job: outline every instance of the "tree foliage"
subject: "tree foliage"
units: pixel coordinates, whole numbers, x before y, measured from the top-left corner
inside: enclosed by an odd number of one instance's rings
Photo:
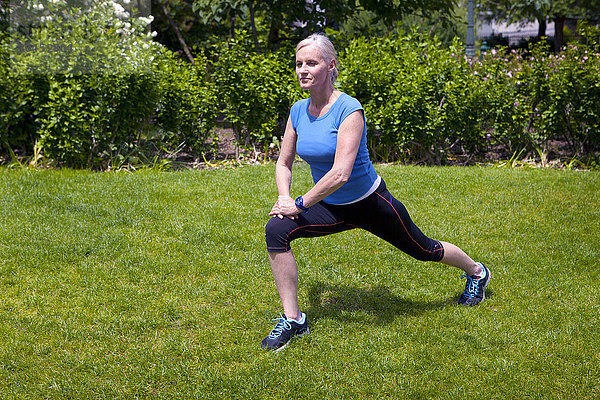
[[[272,49],[279,47],[280,43],[288,39],[296,40],[300,37],[310,32],[332,29],[336,30],[349,20],[354,19],[361,13],[367,12],[388,27],[392,26],[398,21],[410,14],[418,14],[424,16],[437,16],[444,20],[449,20],[457,3],[457,0],[430,0],[426,2],[391,0],[322,0],[304,1],[282,0],[194,0],[193,10],[199,14],[204,23],[228,23],[232,29],[238,20],[243,27],[249,31],[257,30],[255,42],[260,42],[258,36],[262,37],[267,46]]]
[[[559,50],[562,46],[563,42],[563,30],[565,19],[569,18],[582,19],[598,19],[600,15],[600,2],[596,0],[526,0],[522,1],[506,0],[481,0],[479,5],[481,10],[487,13],[490,19],[502,20],[513,23],[532,22],[538,21],[540,27],[539,36],[545,35],[545,29],[547,22],[551,21],[555,23],[555,50]]]

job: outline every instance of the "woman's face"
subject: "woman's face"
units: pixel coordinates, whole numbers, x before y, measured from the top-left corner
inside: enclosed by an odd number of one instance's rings
[[[324,59],[318,47],[314,43],[300,48],[296,54],[296,74],[299,80],[300,87],[303,89],[311,89],[330,84],[329,72],[335,67],[335,60],[333,60],[329,63]]]

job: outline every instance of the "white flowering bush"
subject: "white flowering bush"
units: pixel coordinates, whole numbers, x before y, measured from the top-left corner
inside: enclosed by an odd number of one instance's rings
[[[153,16],[134,17],[134,11],[128,2],[80,0],[67,8],[64,1],[51,0],[35,4],[23,2],[25,9],[19,11],[28,18],[20,18],[2,38],[0,65],[0,144],[3,154],[30,156],[63,166],[105,169],[124,164],[144,161],[144,148],[168,150],[184,146],[199,146],[208,137],[213,121],[211,94],[202,66],[184,68],[168,50],[152,40],[156,34],[148,30]]]
[[[161,50],[161,46],[151,40],[154,34],[148,30],[153,19],[151,15],[147,17],[132,17],[130,12],[125,9],[124,4],[129,4],[129,0],[122,3],[110,0],[80,0],[72,4],[57,0],[40,0],[40,3],[24,2],[22,6],[11,13],[14,20],[11,33],[13,48],[12,66],[17,73],[61,74],[96,73],[118,74],[123,73],[143,73],[152,69],[154,59]]]

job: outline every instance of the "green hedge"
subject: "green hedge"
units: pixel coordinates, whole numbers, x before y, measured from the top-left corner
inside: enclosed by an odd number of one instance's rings
[[[544,44],[536,45],[528,56],[515,52],[492,51],[481,59],[465,59],[461,44],[456,41],[448,48],[442,48],[438,40],[420,35],[410,35],[397,38],[390,37],[367,40],[362,39],[351,42],[342,53],[341,89],[356,97],[362,102],[370,121],[373,153],[381,160],[400,159],[440,163],[452,152],[465,152],[472,155],[500,147],[511,153],[531,152],[542,160],[546,159],[556,141],[567,143],[569,157],[580,157],[600,150],[599,131],[600,95],[600,55],[587,46],[569,46],[558,55],[551,54]]]
[[[130,48],[137,46],[140,56],[152,63],[131,59],[136,68],[118,62],[109,45],[98,47],[107,53],[102,71],[81,71],[81,65],[93,66],[82,49],[79,62],[53,66],[54,70],[43,73],[44,52],[16,54],[5,33],[0,55],[0,145],[5,158],[25,156],[34,164],[44,161],[61,166],[107,169],[126,164],[149,163],[154,155],[163,156],[185,149],[197,155],[207,150],[217,120],[221,120],[233,127],[238,144],[263,149],[280,139],[291,104],[305,95],[298,87],[294,74],[294,51],[291,46],[265,54],[255,52],[247,35],[240,33],[238,39],[209,48],[191,64],[181,61],[158,44],[144,45],[152,40],[141,30],[130,35]],[[458,154],[476,157],[488,151],[505,151],[505,156],[530,154],[543,161],[552,156],[558,142],[562,147],[561,156],[583,158],[600,150],[600,56],[593,44],[568,46],[556,56],[540,43],[526,54],[493,50],[480,59],[466,59],[460,41],[445,48],[437,39],[417,34],[404,36],[353,40],[339,45],[341,70],[337,87],[362,101],[368,121],[370,150],[376,160],[442,164]],[[109,30],[98,29],[106,43],[124,39]],[[68,39],[74,49],[85,48],[85,40],[74,36]],[[49,29],[37,35],[41,49],[53,31]],[[76,17],[93,23],[85,15]]]
[[[153,155],[171,153],[186,146],[196,151],[202,151],[214,125],[216,104],[215,86],[206,79],[206,60],[199,58],[193,67],[178,61],[174,55],[152,40],[151,35],[146,31],[147,21],[142,18],[128,18],[126,23],[115,17],[112,3],[100,3],[89,12],[74,10],[40,28],[34,26],[26,37],[16,32],[4,33],[1,38],[0,87],[0,142],[3,152],[15,160],[18,155],[29,157],[32,164],[44,162],[59,166],[107,169],[141,162],[148,163]],[[28,40],[29,51],[18,51],[16,39]],[[56,51],[58,43],[68,51],[68,58]]]
[[[294,73],[294,49],[285,47],[277,51],[264,54],[255,52],[250,37],[243,31],[235,40],[221,44],[213,51],[212,76],[218,95],[221,113],[225,120],[232,125],[238,143],[247,146],[256,145],[263,148],[278,140],[284,130],[291,105],[303,96]]]

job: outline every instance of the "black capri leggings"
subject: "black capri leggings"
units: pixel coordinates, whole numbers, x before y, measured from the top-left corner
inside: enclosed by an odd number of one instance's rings
[[[347,205],[331,205],[321,201],[299,214],[297,219],[272,217],[266,225],[266,233],[267,251],[272,252],[286,252],[291,249],[290,244],[292,240],[302,237],[314,237],[327,235],[344,231],[355,228],[362,228],[385,240],[416,259],[424,261],[440,261],[444,254],[444,248],[439,241],[431,239],[424,235],[411,219],[404,205],[393,197],[382,180],[376,191],[366,198],[358,202]]]

